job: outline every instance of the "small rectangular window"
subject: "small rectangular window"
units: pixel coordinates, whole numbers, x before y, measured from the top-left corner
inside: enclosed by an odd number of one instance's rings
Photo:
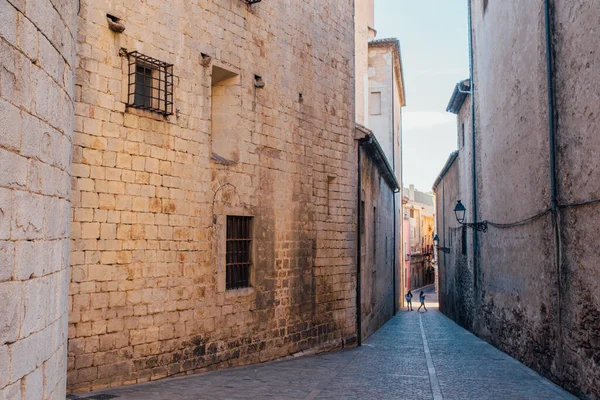
[[[467,232],[466,225],[463,225],[462,228],[462,239],[461,237],[462,247],[461,245],[462,254],[465,255],[467,254]]]
[[[153,71],[151,68],[141,65],[136,65],[135,87],[135,91],[134,104],[141,107],[146,108],[151,108],[152,104],[152,91],[153,77],[152,75]]]
[[[369,104],[369,114],[372,115],[381,115],[381,92],[372,92],[370,93]]]
[[[127,54],[128,58],[128,92],[127,107],[143,109],[167,115],[173,114],[173,65],[155,59],[134,51]]]
[[[252,217],[228,216],[227,219],[226,245],[226,289],[234,289],[250,287],[250,270],[252,263]]]
[[[465,144],[465,126],[463,122],[462,126],[461,141],[461,148],[463,148]]]

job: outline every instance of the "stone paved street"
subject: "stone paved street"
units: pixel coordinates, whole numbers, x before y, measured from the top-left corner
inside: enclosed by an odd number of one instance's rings
[[[416,305],[413,312],[402,311],[364,343],[363,347],[326,354],[207,373],[199,375],[170,379],[128,387],[91,393],[71,398],[97,398],[101,394],[115,395],[118,400],[262,399],[498,399],[565,399],[573,397],[533,371],[455,324],[437,310],[436,297],[428,289],[428,312],[417,313],[419,292],[415,292]]]

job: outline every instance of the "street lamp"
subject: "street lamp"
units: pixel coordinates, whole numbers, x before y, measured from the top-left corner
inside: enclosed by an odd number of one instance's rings
[[[465,219],[466,209],[460,200],[459,199],[454,209],[455,214],[457,221],[461,224],[463,224]]]
[[[455,216],[460,225],[464,225],[473,229],[477,231],[486,232],[487,230],[488,222],[484,221],[471,223],[464,223],[465,219],[466,209],[460,200],[458,200],[456,205],[454,209]]]
[[[451,252],[451,249],[446,247],[440,247],[439,244],[439,238],[437,234],[436,233],[433,239],[435,247],[437,250],[442,251],[442,252],[447,254]]]

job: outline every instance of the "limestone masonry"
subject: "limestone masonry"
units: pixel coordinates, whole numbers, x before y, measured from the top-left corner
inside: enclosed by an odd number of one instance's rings
[[[12,1],[0,0],[0,387],[0,399],[64,399],[67,357],[67,315],[69,272],[69,226],[71,207],[70,176],[73,129],[73,84],[75,61],[75,2],[67,0],[51,3],[47,1]]]
[[[401,186],[400,111],[404,101],[398,40],[391,40],[381,55],[390,81],[377,89],[384,93],[381,120],[392,118],[384,132],[373,132],[383,139],[387,156],[371,132],[355,124],[355,2],[318,0],[312,2],[220,0],[172,1],[80,0],[0,0],[0,399],[64,399],[67,392],[82,392],[357,345],[396,312],[402,278],[396,268],[402,231],[395,191]],[[366,200],[373,213],[367,213],[369,245],[362,306],[357,271],[359,176],[365,180]],[[361,65],[366,67],[368,33],[361,36]],[[359,141],[365,149],[361,159],[365,166],[359,174]],[[367,72],[361,69],[361,84],[369,84]],[[372,20],[372,0],[366,7]],[[360,88],[363,98],[370,89]]]
[[[355,194],[356,178],[354,133],[353,8],[351,2],[284,3],[265,1],[251,6],[240,0],[212,1],[188,2],[185,7],[179,2],[82,1],[79,22],[73,162],[73,201],[68,369],[69,390],[78,391],[135,383],[163,377],[268,360],[310,349],[338,347],[355,342]],[[144,87],[135,85],[133,97],[128,95],[131,55],[134,51],[173,66],[173,114],[167,116],[126,104],[150,108],[170,97],[162,91],[160,71],[148,61],[135,61],[137,68],[149,66],[153,100],[144,101]],[[229,242],[230,217],[249,217],[249,283],[228,291],[228,269],[235,276],[245,265],[227,266],[244,250]],[[125,31],[118,34],[109,29],[109,22],[123,24]],[[141,80],[144,72],[137,69],[133,79]]]

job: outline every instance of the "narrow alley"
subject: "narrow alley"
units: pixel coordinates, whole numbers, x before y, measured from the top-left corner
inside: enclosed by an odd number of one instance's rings
[[[362,347],[325,354],[231,369],[90,393],[80,396],[70,394],[69,399],[165,400],[230,399],[483,399],[570,399],[574,397],[512,358],[458,326],[437,310],[437,298],[431,285],[426,291],[428,312],[417,313],[418,301],[413,312],[402,311],[368,339]]]

